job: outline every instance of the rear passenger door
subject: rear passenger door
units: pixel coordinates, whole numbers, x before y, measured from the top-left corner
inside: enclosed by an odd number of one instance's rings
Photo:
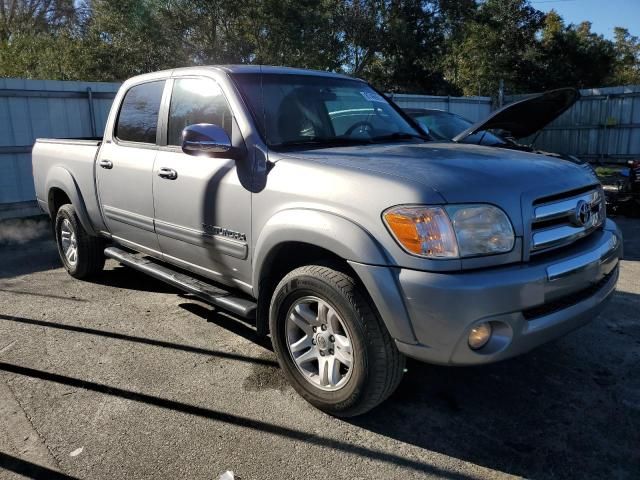
[[[132,86],[125,94],[114,127],[112,138],[102,145],[96,168],[96,179],[101,207],[107,228],[115,239],[138,250],[159,255],[160,246],[154,228],[152,181],[153,167],[157,152],[158,120],[166,80],[158,80]]]
[[[184,77],[171,80],[172,87],[166,115],[166,135],[162,142],[155,162],[153,182],[156,230],[164,259],[170,262],[228,285],[245,288],[250,281],[249,249],[251,230],[251,194],[239,183],[235,161],[231,158],[187,155],[181,151],[182,130],[187,126],[199,123],[215,124],[225,129],[231,139],[242,139],[232,112],[220,86],[212,78],[198,77]],[[176,173],[167,177],[166,172]]]

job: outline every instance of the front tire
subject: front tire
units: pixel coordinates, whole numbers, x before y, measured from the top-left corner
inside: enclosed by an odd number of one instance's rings
[[[93,276],[102,271],[105,262],[104,251],[104,240],[90,235],[86,232],[79,220],[74,208],[71,204],[64,204],[57,212],[54,224],[55,237],[61,261],[69,274],[75,278],[82,279]]]
[[[328,266],[314,265],[298,268],[285,276],[275,289],[270,308],[270,327],[273,346],[285,375],[298,393],[317,408],[335,416],[350,417],[364,413],[384,401],[398,387],[405,365],[405,358],[397,349],[385,326],[372,307],[364,289],[349,275]]]

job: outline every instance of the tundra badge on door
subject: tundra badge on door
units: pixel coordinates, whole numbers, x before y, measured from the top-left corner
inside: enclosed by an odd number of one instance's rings
[[[246,242],[247,238],[245,233],[243,233],[227,229],[219,226],[204,224],[202,224],[204,231],[209,234],[216,236],[221,236],[237,240]]]

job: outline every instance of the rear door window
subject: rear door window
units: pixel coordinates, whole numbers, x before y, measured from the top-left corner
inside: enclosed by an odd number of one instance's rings
[[[165,81],[163,80],[136,85],[129,89],[124,98],[117,121],[115,135],[118,140],[145,143],[155,144],[157,131],[158,117]]]
[[[220,87],[214,80],[203,78],[181,78],[175,80],[170,104],[168,126],[167,145],[182,145],[182,132],[185,127],[196,124],[203,123],[213,124],[223,128],[231,139],[233,120],[232,113]]]

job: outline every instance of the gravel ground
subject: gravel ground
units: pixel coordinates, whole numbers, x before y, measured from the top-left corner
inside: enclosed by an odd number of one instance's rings
[[[588,326],[524,356],[495,365],[470,368],[442,368],[410,362],[404,381],[391,399],[367,415],[348,421],[332,418],[310,407],[286,383],[267,342],[257,339],[251,327],[165,285],[109,261],[103,276],[93,282],[74,281],[60,266],[53,243],[42,234],[46,225],[17,224],[18,232],[0,228],[0,290],[0,478],[168,478],[216,479],[227,469],[243,480],[305,478],[392,479],[433,478],[467,479],[518,476],[538,478],[640,478],[640,220],[619,219],[626,237],[618,291],[603,313]]]

